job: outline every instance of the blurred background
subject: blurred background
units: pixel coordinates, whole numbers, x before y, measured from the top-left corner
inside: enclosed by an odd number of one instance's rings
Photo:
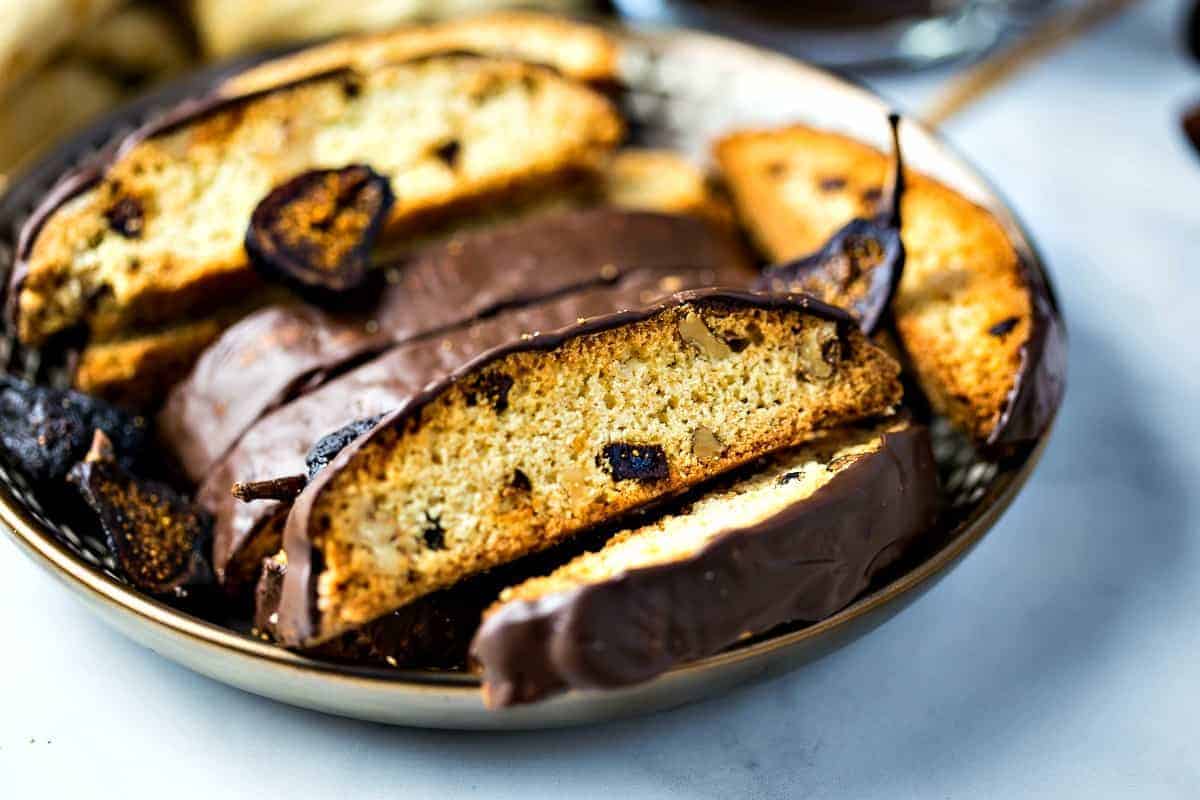
[[[782,50],[858,76],[952,63],[963,67],[1042,31],[1053,39],[1068,38],[1083,17],[1104,18],[1130,4],[1130,0],[809,0],[805,2],[758,2],[754,0],[341,0],[332,3],[321,0],[175,0],[167,2],[112,0],[0,0],[0,185],[30,159],[91,118],[132,95],[200,63],[342,33],[377,30],[413,22],[510,7],[534,8],[638,24],[677,24],[710,29]]]

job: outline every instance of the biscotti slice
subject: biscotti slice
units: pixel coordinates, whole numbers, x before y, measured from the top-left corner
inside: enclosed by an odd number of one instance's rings
[[[717,289],[680,293],[661,305],[590,320],[552,334],[532,336],[488,353],[444,381],[432,385],[347,448],[296,500],[283,534],[290,565],[280,612],[280,636],[291,647],[320,642],[467,576],[548,547],[592,525],[687,488],[773,450],[793,445],[816,432],[891,410],[900,400],[899,365],[863,337],[845,314],[803,296],[771,296]]]
[[[625,208],[643,209],[700,216],[720,225],[732,227],[733,215],[726,200],[714,193],[704,172],[680,155],[670,151],[632,148],[618,151],[601,174],[603,185],[603,196],[606,202]]]
[[[1039,276],[1024,266],[1003,228],[990,213],[949,188],[925,176],[909,172],[902,207],[902,238],[908,258],[892,308],[899,337],[921,384],[936,410],[946,415],[981,443],[1002,448],[1037,437],[1052,417],[1062,396],[1064,364],[1063,334],[1056,307]],[[799,125],[780,129],[734,133],[715,144],[715,155],[742,221],[768,256],[778,262],[803,256],[820,248],[827,238],[853,217],[868,218],[877,212],[890,160],[874,149],[844,136]]]
[[[453,211],[463,212],[503,195],[597,168],[621,136],[622,124],[610,102],[596,92],[534,65],[459,55],[450,55],[383,67],[366,74],[348,73],[321,77],[249,97],[201,103],[126,139],[94,184],[74,195],[62,189],[30,220],[22,234],[13,286],[19,335],[28,344],[38,344],[55,331],[84,324],[97,339],[227,303],[230,296],[260,282],[248,264],[243,241],[254,208],[275,188],[305,171],[364,163],[387,178],[396,197],[387,221],[387,234],[398,235]]]
[[[616,283],[622,276],[641,269],[684,269],[691,273],[712,271],[729,280],[752,275],[741,246],[726,230],[695,217],[601,208],[536,216],[484,230],[463,233],[430,247],[389,269],[376,305],[356,314],[332,314],[305,305],[275,306],[255,312],[228,330],[204,354],[185,381],[175,388],[158,420],[161,434],[191,479],[199,481],[261,415],[292,398],[311,391],[367,357],[398,344],[506,308],[530,304],[580,288]]]
[[[391,260],[406,262],[423,258],[428,251],[453,246],[459,240],[485,230],[519,224],[523,220],[570,213],[578,209],[610,207],[699,217],[711,223],[704,230],[696,220],[677,223],[692,230],[678,232],[677,262],[691,261],[695,253],[745,260],[746,254],[732,236],[732,212],[726,201],[711,190],[703,173],[679,155],[668,152],[631,149],[616,152],[599,173],[581,176],[577,183],[491,205],[485,212],[449,222],[450,232],[436,230],[413,239],[393,243]],[[185,377],[204,349],[216,339],[216,335],[253,308],[225,309],[209,318],[127,335],[111,340],[89,342],[81,353],[75,376],[75,388],[95,393],[133,408],[156,408],[162,405],[167,391]],[[652,237],[666,249],[674,234],[665,231]],[[636,229],[628,233],[635,242],[647,241]],[[599,236],[622,235],[621,231],[599,231]],[[214,446],[222,452],[229,443],[216,442]],[[278,293],[262,293],[272,299]]]
[[[610,284],[598,285],[499,312],[475,322],[401,345],[269,413],[252,426],[225,457],[207,473],[198,493],[198,502],[215,517],[213,559],[218,579],[232,591],[250,581],[262,558],[280,549],[282,517],[289,505],[273,500],[237,501],[229,490],[235,482],[247,483],[306,473],[308,451],[315,441],[354,421],[374,417],[399,408],[432,381],[441,380],[484,352],[540,330],[556,330],[585,317],[609,314],[620,309],[643,306],[678,290],[730,283],[745,273],[739,268],[706,269],[684,268],[671,270],[641,269],[622,276]]]
[[[263,63],[229,78],[220,88],[221,94],[234,95],[257,91],[330,71],[351,68],[365,72],[384,65],[447,52],[462,52],[505,57],[552,67],[564,75],[579,80],[593,82],[611,82],[617,79],[618,45],[610,35],[596,27],[549,15],[516,11],[494,13],[425,25],[413,25],[382,33],[346,37]]]
[[[843,608],[868,587],[874,576],[901,558],[933,523],[938,504],[937,473],[926,429],[894,422],[870,430],[841,430],[820,441],[775,455],[735,482],[705,492],[681,510],[616,534],[601,549],[581,555],[553,572],[505,589],[487,612],[472,644],[472,658],[483,674],[485,701],[491,707],[531,702],[566,689],[614,687],[644,681],[680,663],[713,654],[740,639],[792,621],[817,622]]]

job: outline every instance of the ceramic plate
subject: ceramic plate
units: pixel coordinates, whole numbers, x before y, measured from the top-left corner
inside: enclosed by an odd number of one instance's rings
[[[793,669],[862,636],[904,608],[950,570],[989,531],[1032,470],[1049,435],[1003,465],[982,462],[943,424],[934,424],[935,442],[948,509],[924,557],[843,611],[816,625],[783,629],[743,643],[718,655],[681,666],[647,683],[615,691],[570,693],[543,703],[498,712],[484,709],[476,678],[464,674],[355,668],[309,659],[189,615],[134,592],[107,569],[103,546],[94,532],[72,530],[53,521],[15,476],[0,468],[0,520],[22,549],[114,627],[157,653],[222,682],[284,702],[341,715],[389,723],[446,728],[511,729],[573,725],[666,709]],[[654,33],[621,33],[625,104],[636,144],[676,148],[704,164],[712,138],[734,128],[799,121],[836,130],[887,148],[886,104],[871,92],[789,58],[716,37],[678,30]],[[243,64],[232,64],[195,74],[117,111],[40,161],[0,199],[1,265],[11,262],[11,232],[56,178],[120,133]],[[985,180],[933,134],[910,121],[903,128],[903,150],[910,166],[940,179],[994,212],[1031,268],[1045,275],[1043,264],[1015,218]]]

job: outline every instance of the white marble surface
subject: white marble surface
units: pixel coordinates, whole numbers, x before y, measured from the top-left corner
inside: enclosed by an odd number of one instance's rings
[[[1182,2],[1146,4],[1050,60],[948,126],[947,134],[992,177],[1025,218],[1057,276],[1072,334],[1069,396],[1053,442],[1034,480],[991,536],[956,572],[904,614],[858,644],[791,676],[671,713],[589,729],[543,734],[481,735],[389,729],[296,710],[223,687],[145,652],[102,625],[6,541],[0,545],[0,614],[8,631],[0,660],[0,797],[489,797],[939,798],[1200,797],[1200,546],[1200,361],[1195,332],[1200,300],[1200,162],[1177,133],[1180,105],[1200,97],[1200,71],[1185,61],[1175,39]],[[937,80],[937,74],[877,81],[900,106],[915,109]]]

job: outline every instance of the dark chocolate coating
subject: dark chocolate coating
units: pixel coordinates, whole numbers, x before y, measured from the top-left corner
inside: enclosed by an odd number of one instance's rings
[[[748,634],[762,633],[787,622],[820,620],[844,608],[869,587],[876,574],[902,557],[934,523],[938,504],[937,474],[927,430],[918,427],[884,435],[880,451],[861,457],[809,497],[757,524],[723,532],[694,554],[674,562],[631,570],[610,579],[530,601],[512,601],[487,614],[473,641],[470,654],[482,671],[486,701],[494,707],[530,702],[567,689],[615,687],[647,680],[678,664],[716,653]]]
[[[308,532],[313,505],[329,483],[356,454],[386,431],[405,426],[418,419],[423,409],[459,382],[467,381],[493,363],[515,352],[551,351],[573,338],[618,328],[650,319],[674,307],[691,304],[713,308],[755,308],[807,314],[834,321],[843,326],[854,325],[854,320],[843,311],[804,295],[754,293],[731,289],[713,288],[679,292],[664,302],[637,310],[622,311],[582,321],[565,328],[524,338],[487,351],[411,396],[404,404],[388,415],[368,433],[351,444],[309,484],[297,499],[288,515],[284,531],[284,546],[290,563],[279,614],[280,639],[288,646],[306,646],[328,637],[319,627],[314,617],[316,612],[315,581],[320,569],[313,567],[313,560],[320,560],[320,553],[314,552]]]
[[[468,647],[484,610],[494,601],[502,587],[499,576],[489,574],[428,596],[308,651],[306,655],[329,660],[402,668],[461,670],[466,667]],[[255,592],[254,632],[263,639],[275,641],[278,608],[287,566],[269,557],[265,560]]]
[[[739,246],[730,236],[701,220],[683,216],[602,208],[544,215],[456,237],[426,249],[396,269],[374,310],[358,314],[332,314],[304,305],[270,307],[254,313],[225,332],[201,357],[188,378],[174,389],[158,419],[163,438],[193,480],[201,480],[256,420],[268,411],[319,386],[350,367],[394,345],[486,315],[585,287],[610,283],[637,269],[721,270],[750,272]]]
[[[1183,131],[1190,144],[1196,153],[1200,156],[1200,103],[1187,109],[1184,113],[1181,119],[1181,123]],[[1196,6],[1200,10],[1200,3]]]
[[[349,421],[385,413],[400,407],[431,381],[442,379],[487,349],[500,346],[530,331],[558,329],[580,318],[609,313],[619,309],[637,307],[669,293],[670,288],[703,286],[722,281],[744,281],[745,271],[739,266],[729,265],[720,269],[638,270],[609,285],[594,286],[521,308],[512,308],[435,337],[425,337],[395,348],[262,418],[206,476],[197,500],[216,517],[213,563],[222,582],[238,571],[230,569],[231,563],[272,517],[286,510],[286,505],[273,501],[237,502],[229,493],[231,484],[306,472],[305,456],[313,442]]]

